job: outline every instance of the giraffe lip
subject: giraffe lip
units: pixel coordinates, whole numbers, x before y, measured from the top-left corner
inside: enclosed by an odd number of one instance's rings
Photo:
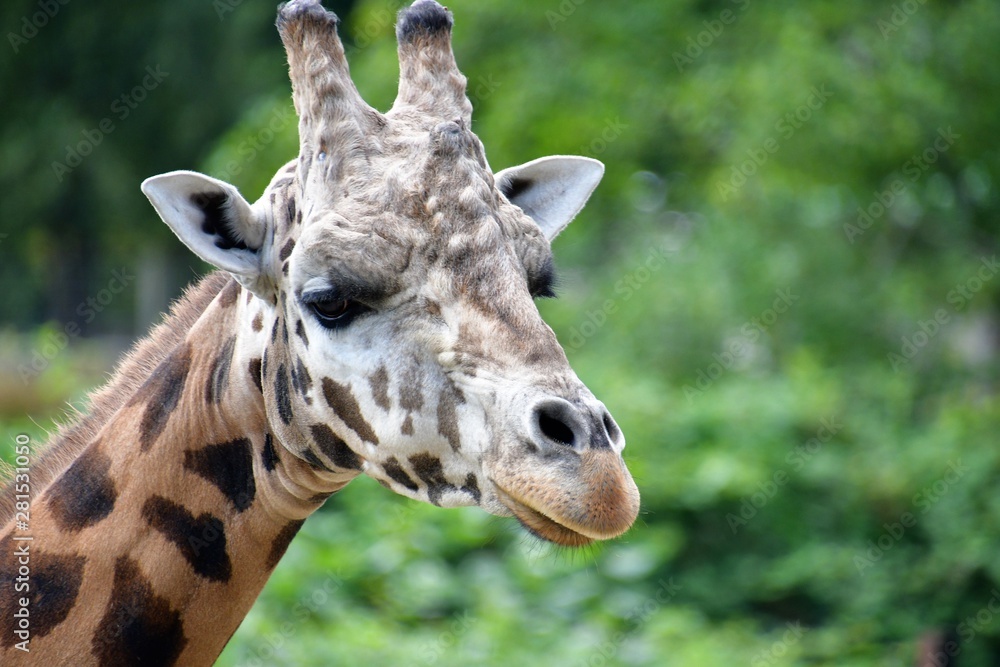
[[[573,547],[581,547],[592,543],[595,539],[563,524],[531,506],[493,481],[499,499],[514,515],[517,520],[530,532],[538,537],[562,546]]]

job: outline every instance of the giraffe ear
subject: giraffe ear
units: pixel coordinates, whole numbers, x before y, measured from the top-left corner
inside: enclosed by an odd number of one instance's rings
[[[148,178],[140,187],[160,216],[185,245],[206,262],[231,273],[248,287],[256,283],[262,272],[261,251],[266,235],[266,225],[263,216],[258,216],[234,186],[199,173],[190,171],[175,171]]]
[[[519,166],[508,168],[496,174],[494,178],[498,188],[510,202],[518,206],[535,221],[549,240],[555,238],[580,211],[603,176],[604,166],[599,160],[574,156],[551,156],[537,159]]]

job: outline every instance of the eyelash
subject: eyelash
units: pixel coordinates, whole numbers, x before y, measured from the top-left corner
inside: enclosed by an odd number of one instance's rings
[[[359,302],[350,299],[335,298],[307,302],[307,306],[313,313],[321,325],[328,329],[335,330],[343,328],[350,324],[357,317],[370,309]]]
[[[530,295],[535,299],[544,298],[556,298],[557,294],[555,290],[559,282],[555,270],[551,257],[548,257],[533,273],[529,273],[528,283]]]
[[[537,299],[557,298],[557,294],[554,289],[554,286],[550,283],[540,284],[532,285],[529,287],[532,298]]]

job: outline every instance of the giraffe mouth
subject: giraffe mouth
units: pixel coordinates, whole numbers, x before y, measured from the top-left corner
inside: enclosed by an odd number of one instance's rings
[[[511,511],[522,526],[535,536],[562,546],[571,547],[581,547],[593,543],[595,539],[584,534],[559,522],[541,511],[530,506],[523,500],[517,499],[509,492],[502,488],[494,482],[497,495],[501,502]]]
[[[596,541],[613,539],[625,533],[637,518],[640,503],[639,492],[620,455],[609,450],[597,451],[589,450],[573,456],[561,466],[543,465],[526,465],[520,460],[513,466],[500,464],[499,474],[490,476],[498,501],[508,509],[528,531],[541,538],[563,546],[580,547]],[[497,476],[504,481],[498,484]]]

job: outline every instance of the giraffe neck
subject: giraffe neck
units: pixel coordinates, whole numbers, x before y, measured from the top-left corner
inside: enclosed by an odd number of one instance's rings
[[[74,664],[211,664],[241,622],[304,519],[358,472],[330,472],[295,457],[270,436],[260,385],[261,358],[269,331],[252,321],[262,304],[248,301],[240,287],[231,279],[184,336],[179,338],[145,380],[99,428],[91,426],[92,437],[31,503],[30,577],[26,592],[30,617],[30,654],[16,648],[17,599],[5,592],[0,598],[0,664],[37,664],[49,657],[54,665],[73,655]],[[5,591],[14,590],[18,567],[13,521],[0,531],[0,583]]]

